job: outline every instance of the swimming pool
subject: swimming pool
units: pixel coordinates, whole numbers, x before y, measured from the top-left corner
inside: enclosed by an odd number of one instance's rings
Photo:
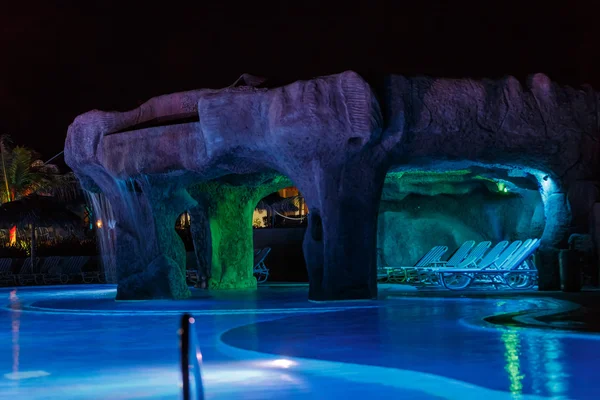
[[[261,288],[256,292],[212,293],[196,290],[193,299],[182,301],[114,302],[115,287],[107,285],[1,289],[0,294],[4,300],[0,314],[0,398],[39,399],[176,399],[179,392],[177,329],[180,315],[189,311],[195,316],[198,339],[202,352],[205,389],[209,399],[235,399],[296,398],[327,399],[344,396],[348,398],[475,399],[527,399],[550,398],[597,399],[600,388],[596,367],[600,361],[600,341],[593,336],[569,335],[551,331],[499,328],[481,321],[486,316],[548,306],[543,299],[510,300],[402,298],[388,298],[377,301],[340,302],[315,304],[307,301],[305,287]]]

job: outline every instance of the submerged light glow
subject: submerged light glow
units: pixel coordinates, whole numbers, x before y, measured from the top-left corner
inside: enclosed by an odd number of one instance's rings
[[[514,331],[507,331],[502,334],[501,338],[505,346],[505,354],[506,364],[505,369],[508,374],[508,377],[510,381],[510,392],[516,395],[521,395],[523,388],[523,383],[522,383],[524,376],[521,372],[521,367],[519,357],[521,346],[518,334]]]

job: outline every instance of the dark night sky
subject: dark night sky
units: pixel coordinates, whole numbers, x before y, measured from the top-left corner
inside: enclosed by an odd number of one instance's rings
[[[45,1],[27,3],[19,6],[3,4],[0,8],[0,133],[10,133],[17,143],[35,148],[47,158],[62,150],[67,127],[76,115],[94,108],[126,110],[155,95],[194,88],[227,86],[245,72],[268,77],[282,82],[354,69],[373,82],[386,73],[456,77],[500,77],[509,74],[523,80],[532,72],[543,72],[558,82],[576,86],[587,82],[600,89],[599,25],[595,20],[598,13],[585,2],[569,1],[555,7],[546,2],[540,7],[517,5],[479,1],[479,6],[457,7],[447,2],[413,2],[421,5],[397,1],[355,9],[348,8],[326,9],[305,5],[301,8],[259,7],[259,2],[237,3],[222,1],[220,6],[188,8],[170,7],[171,2],[160,2],[161,9],[126,9],[121,2],[98,1],[99,5],[57,6]]]

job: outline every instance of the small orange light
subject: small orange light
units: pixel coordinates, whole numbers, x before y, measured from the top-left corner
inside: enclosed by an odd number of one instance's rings
[[[96,224],[98,229],[102,228],[103,224],[101,220],[97,220]]]

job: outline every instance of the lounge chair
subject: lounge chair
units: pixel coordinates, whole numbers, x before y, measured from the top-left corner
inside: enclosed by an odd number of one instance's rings
[[[456,268],[466,268],[474,263],[475,264],[481,260],[491,245],[491,241],[485,241],[479,243],[465,258],[456,265]],[[453,268],[448,264],[440,269],[447,268]]]
[[[89,261],[89,257],[85,256],[77,256],[73,257],[70,257],[66,260],[65,265],[63,268],[63,273],[69,277],[69,282],[76,278],[81,278],[84,283],[90,283],[95,277],[99,276],[99,272],[86,272],[82,271],[83,266]]]
[[[69,276],[63,273],[61,268],[59,265],[62,258],[54,256],[46,258],[46,259],[42,267],[42,271],[41,276],[44,284],[48,284],[57,283],[65,284],[69,281]]]
[[[380,277],[385,279],[390,282],[396,283],[419,282],[419,269],[430,265],[435,262],[439,261],[441,258],[448,250],[448,246],[435,246],[427,253],[413,266],[400,266],[396,267],[388,266],[378,268],[378,278]]]
[[[41,274],[35,271],[37,266],[39,263],[39,259],[36,258],[35,263],[32,263],[31,257],[26,258],[17,276],[18,281],[20,285],[25,285],[31,283],[37,284],[37,283],[41,282]]]
[[[499,243],[486,255],[479,262],[473,257],[467,257],[458,268],[474,268],[479,269],[487,267],[496,268],[501,265],[521,246],[522,242],[520,241],[514,241],[506,248],[507,242],[505,241]],[[446,283],[452,286],[459,286],[464,283],[466,278],[462,275],[453,275],[450,273],[445,273],[444,275]],[[447,270],[435,270],[439,277],[440,272],[449,271]]]
[[[525,289],[534,285],[537,277],[537,269],[528,260],[538,248],[540,244],[539,239],[528,239],[508,256],[503,262],[495,262],[487,266],[479,268],[445,269],[438,272],[440,280],[445,288],[453,290],[459,290],[467,288],[476,280],[482,281],[486,283],[491,283],[495,288],[499,284],[503,284],[515,289]],[[527,280],[522,278],[527,276]]]
[[[431,263],[431,267],[456,267],[469,253],[475,244],[476,242],[472,240],[468,240],[463,243],[454,253],[447,261],[442,261],[438,260]]]
[[[269,270],[266,266],[264,261],[267,256],[270,252],[272,248],[266,247],[256,253],[255,251],[253,273],[256,278],[258,283],[264,283],[268,278],[269,274]]]
[[[437,271],[441,269],[450,268],[463,268],[467,267],[472,263],[480,260],[491,245],[491,242],[487,241],[481,242],[471,250],[471,249],[475,243],[474,241],[468,241],[462,244],[450,259],[446,262],[434,262],[432,267],[425,268],[420,271],[420,280],[424,283],[438,284],[439,283],[437,279],[438,276]]]
[[[0,261],[0,283],[4,284],[13,285],[17,285],[17,277],[13,274],[12,270],[12,266],[13,258],[2,258]]]
[[[532,239],[529,249],[524,250],[531,254],[526,256],[522,262],[516,261],[516,264],[512,266],[508,265],[510,272],[501,276],[500,283],[504,284],[513,289],[528,289],[534,286],[537,282],[538,275],[536,266],[533,259],[533,254],[539,247],[541,243],[539,239]]]
[[[490,265],[497,260],[500,255],[504,252],[509,245],[509,241],[501,241],[494,246],[491,250],[478,260],[472,257],[468,257],[461,263],[461,267],[467,268],[470,267],[476,267],[480,268]]]

